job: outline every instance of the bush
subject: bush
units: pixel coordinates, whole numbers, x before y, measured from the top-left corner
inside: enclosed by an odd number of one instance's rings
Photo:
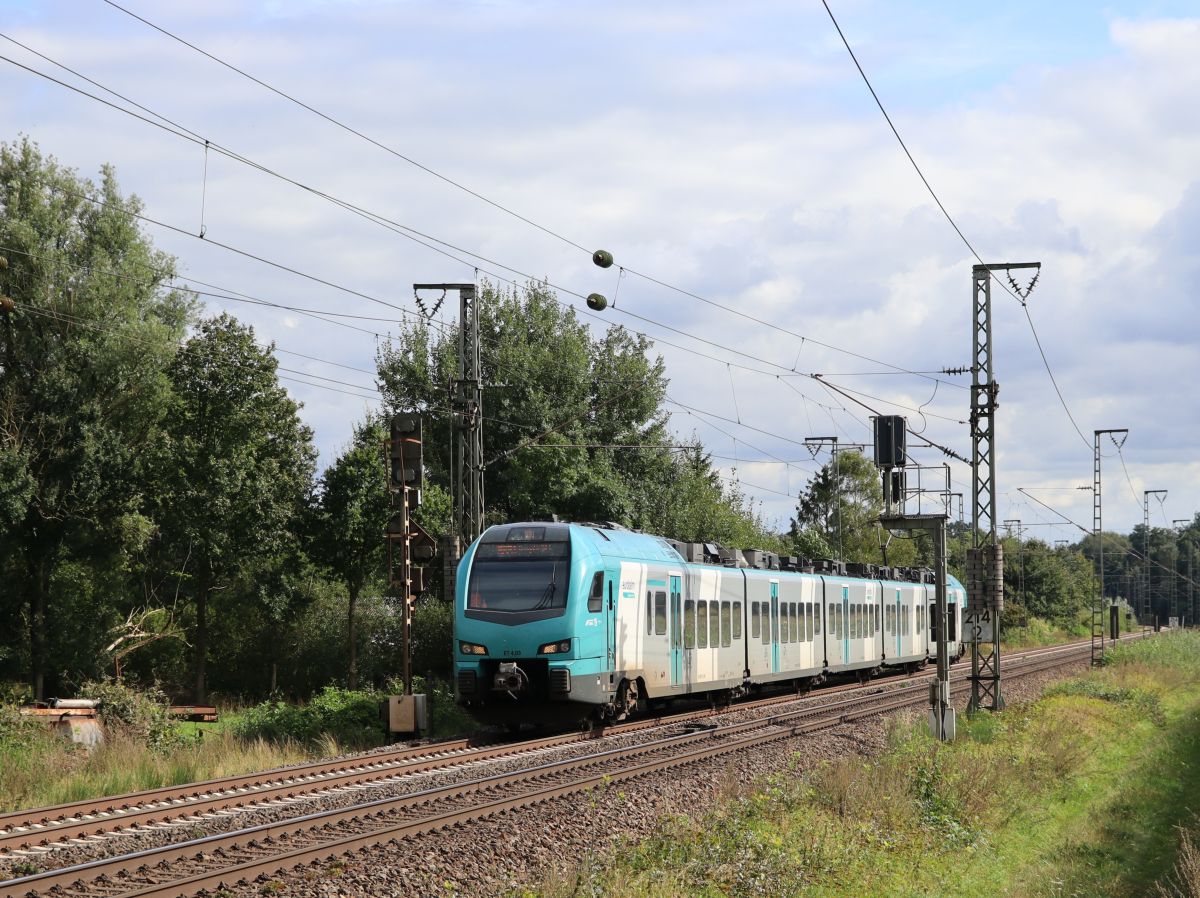
[[[155,686],[140,691],[111,679],[84,682],[80,689],[81,696],[97,700],[100,720],[109,734],[120,733],[156,751],[167,751],[179,744],[182,737],[169,715],[170,704],[166,695]]]
[[[264,702],[246,710],[233,725],[233,732],[243,740],[261,739],[277,743],[292,741],[311,747],[317,745],[324,739],[332,739],[342,746],[353,748],[367,748],[382,744],[387,733],[378,708],[384,696],[372,691],[344,689],[327,685],[305,706],[296,706],[276,700]]]

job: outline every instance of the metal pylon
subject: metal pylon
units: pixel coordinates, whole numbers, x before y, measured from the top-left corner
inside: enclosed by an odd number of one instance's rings
[[[971,641],[972,670],[971,677],[972,688],[968,712],[985,707],[1000,711],[1004,706],[1001,688],[1000,645],[1003,604],[1003,561],[996,530],[995,498],[996,492],[995,415],[998,391],[994,368],[991,289],[992,272],[1041,267],[1039,263],[976,264],[972,270],[972,321],[973,343],[970,423],[972,439],[972,503],[973,549],[970,567],[975,573],[971,580],[968,599],[972,608],[991,611],[992,631],[990,645],[977,639]]]
[[[466,549],[482,532],[484,523],[483,458],[482,431],[482,384],[476,287],[475,283],[438,283],[434,284],[414,284],[414,293],[427,290],[458,291],[460,303],[457,377],[453,382],[451,394],[452,422],[452,464],[451,479],[453,506],[453,536],[457,536],[457,544],[450,538],[444,545],[455,553]]]

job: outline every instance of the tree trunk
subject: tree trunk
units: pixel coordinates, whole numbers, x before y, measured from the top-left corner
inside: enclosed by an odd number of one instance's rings
[[[34,699],[39,701],[45,699],[46,637],[46,607],[49,588],[48,579],[48,565],[44,555],[39,554],[29,563],[30,585],[30,658],[31,684]]]
[[[349,587],[348,618],[348,688],[353,690],[358,688],[358,667],[356,629],[356,607],[359,590],[355,584]]]
[[[211,575],[204,563],[199,574],[197,587],[196,600],[195,669],[194,702],[202,705],[206,699],[206,639],[207,635],[206,626],[207,603],[211,589]]]

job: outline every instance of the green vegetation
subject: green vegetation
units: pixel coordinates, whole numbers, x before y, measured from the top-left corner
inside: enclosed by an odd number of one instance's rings
[[[845,757],[804,773],[792,771],[745,789],[731,782],[730,796],[708,815],[667,818],[652,838],[611,858],[545,883],[539,893],[548,896],[750,896],[767,895],[844,896],[1131,896],[1151,893],[1192,898],[1200,894],[1200,867],[1192,803],[1200,788],[1200,633],[1184,631],[1110,651],[1103,669],[1053,687],[1039,702],[961,721],[959,740],[946,746],[931,742],[922,723],[898,723],[891,729],[888,750],[878,758]]]
[[[228,315],[204,318],[199,297],[172,288],[174,265],[139,228],[137,198],[122,196],[111,169],[94,185],[22,140],[0,148],[0,294],[13,299],[13,310],[0,313],[0,564],[0,619],[16,624],[0,629],[0,681],[28,681],[33,697],[78,694],[81,683],[114,674],[197,703],[309,698],[327,685],[379,690],[399,671],[399,612],[383,570],[383,534],[390,512],[383,467],[384,416],[370,416],[355,427],[348,445],[318,477],[313,441],[280,377],[273,347],[259,345],[252,329]],[[617,327],[596,335],[542,283],[504,292],[485,284],[480,297],[485,403],[492,426],[484,430],[489,521],[550,516],[613,521],[686,539],[783,549],[740,491],[726,485],[701,447],[679,454],[667,425],[665,371],[650,342]],[[449,526],[449,422],[443,386],[455,366],[456,335],[407,324],[376,358],[386,411],[420,409],[425,416],[426,500],[415,516],[434,535]],[[434,679],[448,676],[449,616],[423,611],[433,625],[418,636],[416,672]],[[442,592],[440,564],[431,566],[431,597]]]
[[[28,682],[28,697],[79,695],[81,684],[108,676],[161,690],[179,700],[237,705],[305,701],[330,686],[377,693],[400,671],[401,614],[382,565],[389,506],[381,446],[387,414],[418,410],[425,419],[425,501],[415,516],[433,534],[447,531],[450,514],[450,426],[444,387],[457,367],[455,329],[417,318],[379,349],[375,363],[385,409],[353,426],[348,443],[324,471],[317,471],[313,440],[283,382],[272,346],[260,346],[252,329],[227,314],[206,318],[199,297],[173,287],[175,264],[140,230],[138,198],[123,195],[110,168],[92,184],[22,139],[0,146],[0,292],[13,303],[0,317],[0,621],[0,683]],[[502,290],[484,283],[479,299],[484,391],[487,518],[492,521],[549,517],[614,522],[675,538],[823,557],[911,566],[931,562],[927,541],[886,537],[873,522],[881,509],[879,475],[865,457],[850,450],[817,472],[803,490],[788,533],[776,533],[738,486],[723,477],[697,438],[683,450],[669,426],[668,375],[650,340],[620,328],[592,329],[543,282]],[[1006,540],[1006,584],[1016,619],[1038,619],[1009,640],[1026,645],[1077,631],[1092,595],[1090,537],[1075,548]],[[450,678],[450,622],[440,564],[433,564],[414,626],[414,672],[433,683]],[[1148,534],[1155,555],[1185,571],[1198,550],[1199,523],[1178,539],[1157,529]],[[1105,558],[1110,595],[1128,593],[1132,547],[1148,536],[1113,537]],[[959,574],[971,529],[955,524],[950,533],[950,570]],[[310,727],[297,715],[297,738],[311,740]]]

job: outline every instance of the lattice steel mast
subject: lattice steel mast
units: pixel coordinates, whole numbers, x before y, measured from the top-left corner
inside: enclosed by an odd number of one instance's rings
[[[1124,436],[1118,444],[1116,434],[1128,435],[1128,429],[1100,429],[1094,431],[1094,461],[1093,502],[1094,506],[1093,531],[1097,542],[1099,579],[1098,595],[1092,609],[1091,652],[1091,664],[1098,664],[1105,647],[1104,638],[1105,577],[1104,558],[1104,544],[1102,526],[1102,493],[1100,436],[1109,434],[1118,448],[1124,444]]]
[[[995,433],[994,428],[998,389],[994,374],[991,284],[993,270],[1040,269],[1040,263],[1001,263],[976,265],[972,269],[972,310],[973,354],[970,422],[972,438],[972,504],[973,548],[969,550],[967,567],[969,600],[972,608],[991,619],[990,651],[982,651],[977,628],[972,631],[971,649],[972,661],[970,711],[978,710],[986,701],[988,709],[1000,711],[1004,706],[1001,690],[1000,659],[1000,619],[1003,609],[1003,552],[997,538],[995,508],[996,478]],[[1019,293],[1022,303],[1036,280],[1036,275],[1027,289]]]

